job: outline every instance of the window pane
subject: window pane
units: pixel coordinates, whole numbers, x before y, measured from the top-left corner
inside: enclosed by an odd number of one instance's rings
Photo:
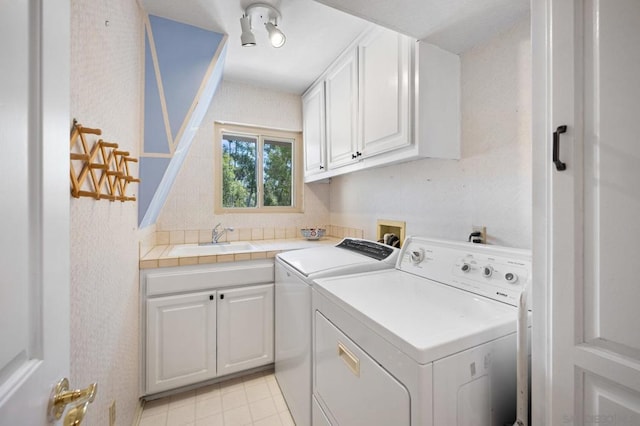
[[[257,158],[257,139],[249,137],[225,134],[222,139],[223,157],[223,207],[256,207],[257,198],[256,160]]]
[[[292,206],[292,157],[293,151],[291,142],[273,141],[265,140],[263,150],[263,164],[264,206]]]

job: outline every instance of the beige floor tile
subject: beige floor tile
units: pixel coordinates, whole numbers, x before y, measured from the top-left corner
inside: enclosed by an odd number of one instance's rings
[[[264,399],[254,402],[250,403],[249,406],[251,412],[252,418],[255,421],[271,416],[278,413],[274,402],[272,398]]]
[[[220,383],[220,389],[222,394],[223,394],[236,391],[244,388],[243,382],[241,378],[237,378],[229,380]]]
[[[282,393],[276,381],[267,381],[267,385],[269,388],[272,395],[275,396],[282,395]]]
[[[219,395],[214,397],[196,402],[195,413],[195,418],[198,419],[204,418],[222,412],[222,399]]]
[[[273,397],[266,382],[261,383],[257,383],[252,386],[246,387],[245,391],[247,398],[248,402],[252,402],[267,398]]]
[[[279,415],[283,426],[295,426],[295,423],[292,418],[289,412],[285,411],[286,412],[280,412]]]
[[[226,393],[222,395],[222,406],[225,411],[231,409],[246,405],[248,404],[247,398],[244,389],[242,389],[237,391]]]
[[[159,413],[154,415],[150,415],[145,417],[143,416],[138,426],[165,426],[167,422],[167,412],[164,413]]]
[[[223,413],[225,426],[241,426],[251,424],[252,420],[250,412],[248,406],[244,406],[236,408],[229,410],[225,410]]]
[[[196,403],[203,400],[209,399],[215,397],[220,397],[222,393],[220,389],[220,384],[213,384],[196,390]]]
[[[171,396],[169,402],[169,410],[185,405],[189,404],[195,406],[195,398],[196,394],[195,390],[186,392]]]
[[[280,417],[276,414],[257,421],[254,421],[253,426],[280,426],[282,425]]]
[[[274,403],[278,412],[288,411],[288,406],[287,406],[283,396],[281,395],[276,395],[278,396],[273,396]]]
[[[193,405],[189,404],[180,406],[172,409],[170,408],[167,415],[167,426],[181,426],[186,425],[195,421],[195,402]]]
[[[196,420],[196,426],[224,426],[224,420],[223,413],[221,412],[211,416],[199,419]]]

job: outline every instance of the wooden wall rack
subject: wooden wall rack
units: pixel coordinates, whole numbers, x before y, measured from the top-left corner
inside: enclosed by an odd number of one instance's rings
[[[102,130],[84,127],[74,120],[70,138],[70,165],[71,195],[76,198],[83,197],[91,197],[97,200],[106,199],[113,201],[136,201],[136,196],[126,196],[128,184],[141,180],[130,175],[129,162],[138,162],[137,158],[130,157],[130,152],[118,150],[118,144],[98,139],[90,148],[85,135],[92,135],[101,136]]]

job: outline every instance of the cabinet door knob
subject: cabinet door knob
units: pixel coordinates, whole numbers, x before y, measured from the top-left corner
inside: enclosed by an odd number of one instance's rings
[[[325,167],[321,165],[319,166],[320,170],[323,170],[324,168]]]
[[[214,295],[210,295],[209,298],[209,300],[214,300]]]
[[[220,299],[224,299],[224,294],[221,294],[220,297]]]

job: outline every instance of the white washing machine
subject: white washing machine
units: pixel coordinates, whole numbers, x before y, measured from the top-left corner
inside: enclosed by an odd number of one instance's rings
[[[295,423],[299,426],[307,426],[311,424],[311,356],[312,330],[311,287],[315,278],[394,268],[400,250],[386,245],[366,240],[351,238],[346,238],[334,246],[323,246],[277,254],[275,265],[275,375]]]
[[[496,425],[513,424],[516,417],[516,334],[519,299],[531,280],[531,255],[529,251],[482,245],[410,237],[405,242],[395,269],[340,277],[317,279],[313,289],[314,335],[312,416],[314,425],[395,425],[449,426],[456,425]],[[525,337],[528,312],[524,311]]]

